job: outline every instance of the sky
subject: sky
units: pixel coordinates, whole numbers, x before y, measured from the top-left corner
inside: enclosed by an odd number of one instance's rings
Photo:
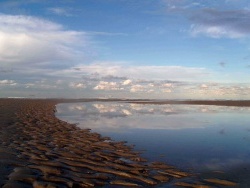
[[[0,97],[63,98],[120,98],[165,99],[222,99],[229,100],[250,99],[250,1],[244,0],[107,0],[0,0]]]

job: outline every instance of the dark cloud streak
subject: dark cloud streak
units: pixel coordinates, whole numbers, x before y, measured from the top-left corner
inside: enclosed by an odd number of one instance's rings
[[[0,73],[8,73],[13,72],[13,69],[9,69],[1,68],[0,66]]]
[[[250,11],[248,10],[241,9],[235,10],[227,10],[207,9],[202,9],[202,10],[194,12],[192,15],[189,20],[194,23],[194,26],[196,30],[196,32],[200,33],[204,33],[214,35],[218,34],[218,37],[222,36],[226,37],[235,38],[245,37],[249,35],[250,35],[250,24],[249,26],[250,18]]]
[[[226,64],[225,62],[219,62],[219,65],[224,68]]]

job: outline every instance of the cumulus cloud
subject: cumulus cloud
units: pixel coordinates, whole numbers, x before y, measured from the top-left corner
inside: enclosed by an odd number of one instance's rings
[[[92,89],[97,90],[121,90],[125,89],[121,87],[120,86],[118,83],[114,82],[109,82],[101,81]]]
[[[13,80],[0,80],[0,85],[6,85],[13,86],[18,84]]]
[[[163,89],[162,92],[165,93],[171,93],[173,91],[170,89]]]
[[[173,83],[165,83],[161,85],[163,86],[161,87],[173,87]]]
[[[228,98],[232,98],[236,96],[241,96],[243,100],[244,96],[249,96],[250,89],[249,84],[222,84],[208,83],[204,83],[202,84],[198,84],[195,86],[191,88],[187,88],[186,90],[187,92],[191,92],[191,91],[195,94],[199,94],[203,96],[213,96],[216,98],[224,97]]]
[[[83,80],[79,83],[85,84],[85,91],[98,95],[106,96],[107,94],[112,92],[113,97],[145,97],[160,97],[162,93],[166,97],[170,97],[179,92],[180,94],[182,85],[186,85],[188,81],[208,81],[211,73],[208,69],[203,68],[176,66],[138,66],[129,64],[129,62],[96,62],[88,65],[80,64],[71,68],[58,71],[54,71],[49,75],[58,78],[67,76],[74,83],[78,83],[80,78]],[[77,84],[70,88],[76,88]]]
[[[80,40],[83,47],[87,42],[87,38],[85,33],[75,31],[65,30],[62,25],[42,19],[34,17],[28,16],[18,15],[8,15],[0,14],[0,60],[2,64],[6,66],[19,64],[25,65],[46,64],[53,63],[57,62],[57,65],[67,61],[74,61],[76,57],[79,57],[78,49],[76,48]]]
[[[249,23],[250,19],[250,11],[248,10],[241,10],[243,9],[235,10],[225,10],[207,9],[203,9],[191,17],[191,21],[194,23],[191,27],[191,31],[192,35],[196,36],[197,35],[204,35],[209,37],[218,38],[226,37],[229,38],[240,38],[249,36],[250,32],[250,27],[248,23]]]
[[[131,86],[130,92],[142,92],[146,89],[141,85],[138,84]]]
[[[74,79],[82,78],[82,83],[84,83],[87,90],[93,92],[98,91],[98,93],[112,92],[112,95],[118,96],[125,96],[127,97],[140,95],[142,98],[142,94],[146,97],[154,96],[155,98],[156,96],[167,97],[176,96],[184,91],[184,87],[191,83],[190,81],[194,82],[201,81],[208,81],[211,73],[210,71],[203,68],[176,66],[142,66],[128,65],[129,63],[104,62],[104,63],[100,62],[86,65],[81,64],[71,68],[72,69],[66,69],[62,71],[52,73],[58,77],[66,75],[70,76]]]
[[[201,83],[200,88],[207,89],[208,87],[208,85],[206,84],[202,84]]]
[[[122,85],[130,85],[132,82],[132,80],[128,79],[126,81],[125,79],[122,83]]]
[[[35,84],[33,83],[28,83],[24,84],[25,86],[25,88],[31,88],[35,86]]]
[[[69,85],[71,88],[80,89],[86,88],[86,85],[83,83],[70,83],[70,85]]]
[[[114,93],[122,93],[127,96],[130,94],[138,94],[145,93],[151,94],[158,93],[170,93],[174,91],[176,86],[179,86],[185,83],[180,81],[172,81],[167,79],[169,74],[163,76],[164,70],[163,70],[162,77],[158,77],[160,72],[158,66],[130,66],[126,67],[125,65],[109,65],[106,63],[102,64],[78,65],[77,68],[73,68],[69,70],[61,71],[56,74],[61,75],[72,75],[74,79],[82,77],[82,81],[85,85],[87,90],[102,91],[112,91],[114,95]],[[187,68],[187,71],[183,66],[183,72],[180,72],[180,76],[190,71],[191,72],[192,68]],[[168,66],[160,66],[162,69],[168,69]],[[136,68],[137,72],[133,72]],[[149,77],[145,74],[150,74]],[[125,68],[128,71],[124,71]],[[153,75],[154,70],[156,72]],[[120,92],[114,92],[118,90]],[[196,71],[195,68],[192,70]],[[156,68],[156,71],[153,69]],[[206,75],[205,70],[204,73]],[[176,68],[179,69],[179,67]],[[184,79],[187,80],[187,78]]]

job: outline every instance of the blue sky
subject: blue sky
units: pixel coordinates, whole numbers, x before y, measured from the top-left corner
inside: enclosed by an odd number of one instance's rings
[[[243,0],[223,0],[219,1],[211,0],[119,0],[64,0],[60,1],[38,0],[1,0],[0,5],[0,97],[62,97],[73,98],[96,97],[143,98],[176,99],[250,99],[250,47],[249,43],[250,29],[250,2]]]

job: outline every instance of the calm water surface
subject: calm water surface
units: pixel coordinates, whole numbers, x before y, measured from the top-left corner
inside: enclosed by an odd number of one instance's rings
[[[89,128],[94,132],[100,133],[104,136],[108,136],[117,141],[128,141],[128,145],[135,145],[135,149],[143,151],[143,156],[152,161],[162,161],[186,170],[190,170],[196,172],[227,170],[243,167],[250,165],[250,108],[244,107],[229,107],[196,105],[162,105],[119,103],[108,102],[89,102],[85,103],[79,103],[61,104],[57,105],[57,117],[65,121],[72,123],[77,123],[80,128]]]

